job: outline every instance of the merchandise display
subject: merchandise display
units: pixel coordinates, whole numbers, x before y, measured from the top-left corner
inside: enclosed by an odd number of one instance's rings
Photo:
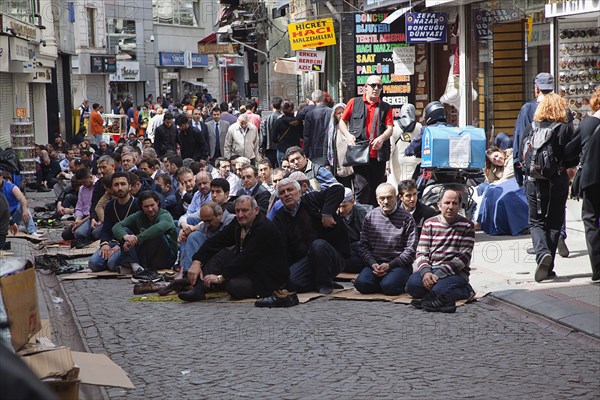
[[[21,180],[26,183],[34,181],[36,169],[35,162],[35,141],[33,123],[25,119],[19,119],[10,124],[10,130],[12,147],[16,155],[20,161],[23,169],[21,172]]]

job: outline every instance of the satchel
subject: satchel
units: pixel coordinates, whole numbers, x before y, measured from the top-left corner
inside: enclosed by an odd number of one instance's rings
[[[348,145],[345,158],[342,165],[348,167],[366,165],[369,163],[370,147],[370,141],[362,141],[352,145]]]

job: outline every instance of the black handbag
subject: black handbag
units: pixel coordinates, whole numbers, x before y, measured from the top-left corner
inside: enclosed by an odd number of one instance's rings
[[[346,155],[342,165],[347,167],[365,165],[369,164],[370,145],[370,141],[362,141],[347,147]]]

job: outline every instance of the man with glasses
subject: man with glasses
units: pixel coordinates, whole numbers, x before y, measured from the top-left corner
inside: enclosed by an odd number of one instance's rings
[[[385,166],[390,154],[390,138],[393,132],[393,115],[391,105],[379,99],[383,88],[381,77],[374,75],[368,78],[363,90],[362,96],[355,97],[349,101],[339,122],[339,129],[346,134],[352,134],[358,142],[366,140],[370,141],[369,161],[367,165],[354,166],[355,177],[354,182],[357,200],[361,203],[377,205],[375,193],[376,186],[385,181]]]

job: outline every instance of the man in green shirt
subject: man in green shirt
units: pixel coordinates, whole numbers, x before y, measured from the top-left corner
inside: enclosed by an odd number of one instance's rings
[[[138,199],[140,210],[114,225],[113,230],[113,236],[119,241],[124,252],[121,259],[121,264],[125,265],[129,264],[133,271],[133,278],[152,282],[163,279],[155,270],[160,269],[169,269],[173,267],[177,257],[177,235],[171,214],[164,209],[160,208],[160,201],[156,192],[149,190],[141,193]]]

